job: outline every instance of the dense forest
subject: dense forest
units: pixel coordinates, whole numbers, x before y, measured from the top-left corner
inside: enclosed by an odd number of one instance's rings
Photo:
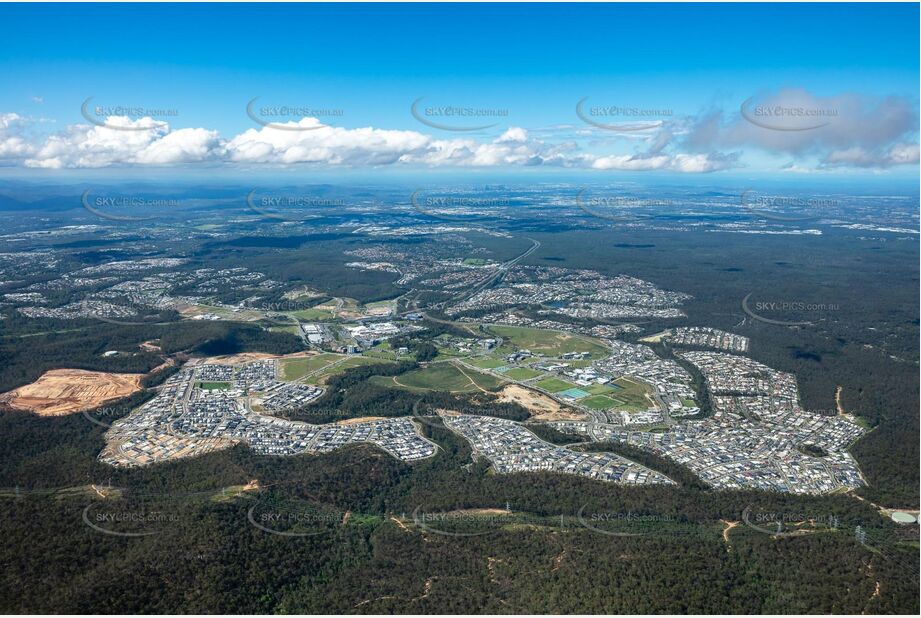
[[[442,449],[434,459],[408,466],[370,447],[351,447],[328,455],[275,458],[256,455],[244,447],[152,468],[113,471],[95,463],[103,429],[78,417],[47,419],[12,413],[1,417],[4,517],[1,523],[0,558],[7,565],[0,580],[0,609],[12,612],[277,612],[282,613],[547,612],[620,613],[641,612],[805,613],[918,612],[918,560],[915,533],[887,522],[868,505],[844,496],[824,498],[755,492],[713,492],[690,486],[678,489],[626,487],[555,474],[496,475],[471,462],[469,445],[432,419],[421,427]],[[728,530],[721,520],[739,522],[752,507],[756,512],[816,518],[835,516],[836,525],[797,535],[775,537],[742,524]],[[450,528],[419,525],[413,515],[479,508],[510,509],[501,524],[474,516],[465,521],[466,536],[447,534]],[[599,524],[585,525],[589,513],[628,514],[627,527],[605,535]],[[40,479],[49,487],[75,487],[69,492],[40,491],[36,486],[13,489],[22,478]],[[287,515],[268,529],[291,533],[288,537],[258,528],[269,514]],[[240,493],[231,489],[258,478],[262,490]],[[90,481],[103,488],[106,499],[79,488]],[[862,546],[851,531],[861,524],[871,540]],[[291,515],[339,514],[334,518],[305,520]],[[106,531],[151,533],[132,537],[103,533],[86,522]],[[652,522],[632,526],[629,517]]]

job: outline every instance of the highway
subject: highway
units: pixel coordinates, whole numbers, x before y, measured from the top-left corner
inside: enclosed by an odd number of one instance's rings
[[[489,274],[484,280],[447,300],[430,306],[429,309],[440,309],[449,303],[454,303],[461,302],[501,280],[510,269],[522,260],[530,255],[541,246],[540,242],[531,238],[527,238],[532,242],[532,246],[518,256],[499,265],[494,272]]]

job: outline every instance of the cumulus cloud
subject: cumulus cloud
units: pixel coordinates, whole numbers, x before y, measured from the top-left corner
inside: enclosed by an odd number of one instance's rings
[[[303,121],[286,125],[295,128],[308,128],[312,130],[281,130],[271,127],[247,130],[226,143],[227,154],[232,161],[253,163],[346,165],[355,166],[379,166],[399,163],[435,166],[474,166],[527,165],[557,158],[559,149],[528,138],[526,130],[514,126],[492,142],[481,142],[471,138],[437,139],[417,131],[364,128],[351,129],[318,125]]]
[[[434,167],[449,166],[582,165],[583,159],[573,144],[549,144],[529,138],[527,130],[513,126],[493,141],[480,141],[470,138],[440,139],[412,130],[388,130],[369,127],[351,129],[320,124],[316,119],[308,118],[275,126],[250,129],[228,140],[222,139],[217,132],[199,128],[170,130],[169,125],[145,119],[133,120],[126,117],[111,117],[101,126],[75,125],[48,137],[40,147],[19,152],[26,156],[24,164],[30,167],[59,168],[96,168],[117,165],[170,165],[211,161],[238,163],[283,165],[380,166],[399,164],[414,164]]]
[[[511,127],[496,140],[498,143],[517,142],[525,143],[528,139],[528,131],[522,128],[516,127]]]
[[[108,117],[102,125],[73,125],[38,140],[26,137],[27,119],[15,114],[0,114],[0,163],[42,168],[98,168],[114,166],[163,166],[203,163],[369,167],[404,165],[443,167],[553,166],[611,171],[664,170],[690,174],[716,172],[742,166],[740,150],[752,147],[763,151],[793,155],[793,165],[801,166],[805,157],[821,168],[881,168],[918,163],[917,118],[909,101],[898,97],[870,99],[853,95],[820,98],[798,89],[747,101],[744,109],[730,116],[717,109],[692,118],[672,118],[653,131],[620,135],[587,127],[585,135],[571,125],[532,130],[512,126],[492,140],[468,136],[436,137],[414,130],[396,130],[371,127],[349,128],[329,125],[312,118],[249,129],[228,138],[206,128],[172,128],[169,124],[148,118]],[[773,112],[791,109],[817,109],[831,112],[819,119],[821,125],[807,130],[783,130],[766,128],[760,124],[803,122],[803,118]],[[816,122],[815,115],[807,115],[805,122]]]
[[[662,155],[642,157],[633,155],[612,155],[596,159],[592,164],[593,169],[606,170],[644,171],[666,169],[671,161],[670,157]]]
[[[790,89],[753,97],[745,101],[735,113],[727,114],[720,110],[713,110],[702,114],[691,123],[681,144],[689,150],[710,150],[724,148],[751,147],[771,153],[799,156],[816,156],[830,164],[853,165],[860,167],[886,167],[911,161],[910,148],[917,150],[917,144],[906,143],[917,139],[918,115],[914,104],[906,97],[871,97],[855,94],[821,97],[800,89]]]
[[[704,173],[724,170],[736,167],[739,157],[739,153],[735,152],[726,154],[714,152],[715,153],[688,155],[690,154],[678,154],[673,159],[672,170],[688,173]]]
[[[238,162],[290,164],[311,163],[334,165],[384,165],[398,162],[402,157],[424,152],[432,143],[431,137],[414,131],[388,130],[369,128],[350,129],[319,125],[315,119],[304,119],[297,123],[287,123],[283,126],[311,130],[282,130],[271,127],[248,130],[227,142],[226,149],[230,160]]]
[[[919,164],[919,144],[898,143],[888,148],[869,150],[858,146],[830,152],[822,162],[822,167],[839,167],[843,166],[869,168],[888,167],[896,165]]]
[[[126,117],[111,117],[105,126],[74,125],[59,133],[49,136],[43,145],[25,159],[24,164],[29,167],[58,169],[63,168],[100,168],[123,164],[139,164],[168,165],[197,162],[219,158],[223,148],[218,132],[194,128],[171,131],[168,126],[160,123],[152,124],[149,118],[133,121]],[[146,130],[133,130],[142,127]]]
[[[35,148],[21,135],[25,125],[25,119],[17,114],[13,113],[7,113],[5,114],[0,114],[0,161],[10,160],[15,161],[31,155]]]
[[[592,164],[593,169],[606,170],[643,171],[665,170],[686,173],[707,173],[729,169],[736,166],[738,157],[737,152],[725,155],[720,153],[709,154],[679,154],[673,155],[663,154],[641,155],[617,155],[598,158]]]

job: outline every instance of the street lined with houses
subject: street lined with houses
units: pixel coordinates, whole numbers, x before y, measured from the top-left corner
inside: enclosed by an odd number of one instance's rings
[[[100,456],[101,460],[116,466],[136,466],[196,455],[243,442],[260,454],[276,455],[327,452],[351,443],[364,442],[374,444],[399,459],[410,461],[431,457],[436,451],[435,445],[421,436],[412,420],[407,418],[357,420],[347,423],[316,425],[269,416],[253,409],[261,407],[273,411],[303,407],[323,394],[322,388],[296,382],[285,382],[277,379],[278,367],[274,359],[250,362],[239,366],[206,363],[185,368],[167,380],[156,397],[113,424],[106,436],[107,445]]]

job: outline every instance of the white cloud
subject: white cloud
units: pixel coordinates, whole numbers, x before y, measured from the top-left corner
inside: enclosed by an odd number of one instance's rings
[[[16,150],[25,166],[48,168],[97,168],[122,165],[175,165],[209,161],[290,166],[301,165],[352,166],[420,165],[434,167],[556,166],[604,169],[656,169],[666,156],[639,158],[629,155],[599,158],[581,151],[576,141],[548,142],[531,138],[528,131],[519,127],[511,127],[493,141],[482,141],[467,137],[440,139],[412,130],[390,130],[368,127],[351,129],[325,125],[312,118],[273,126],[249,129],[225,141],[217,132],[200,128],[170,129],[169,125],[146,118],[135,120],[125,117],[109,117],[104,126],[74,125],[48,137],[38,147],[26,148],[21,142]]]
[[[592,164],[593,169],[606,170],[614,170],[645,171],[667,169],[671,162],[671,158],[665,155],[661,155],[645,157],[641,157],[633,155],[612,155],[596,159]]]
[[[522,143],[528,141],[528,131],[519,127],[511,127],[496,140],[497,143],[520,142]]]
[[[5,114],[0,114],[0,161],[4,161],[8,160],[15,161],[31,155],[34,150],[34,146],[27,141],[21,134],[25,124],[25,119],[17,114],[13,113],[7,113]]]
[[[304,119],[298,123],[288,123],[284,126],[321,127],[311,130],[285,130],[269,127],[248,130],[227,142],[226,149],[230,160],[238,162],[290,164],[310,163],[333,165],[383,165],[398,162],[403,156],[424,151],[432,141],[430,137],[414,131],[387,130],[368,128],[347,129],[340,127],[322,126],[314,119]]]
[[[168,133],[161,138],[151,142],[147,147],[137,153],[133,160],[138,163],[159,164],[171,164],[197,162],[204,161],[218,157],[223,154],[223,145],[217,132],[199,128],[187,128]]]
[[[736,166],[738,158],[738,153],[723,154],[719,153],[711,153],[707,154],[696,154],[692,155],[684,154],[675,155],[671,166],[673,170],[685,173],[707,173],[729,169]]]
[[[793,154],[792,166],[802,166],[805,161],[818,162],[819,168],[879,168],[918,163],[917,120],[908,101],[895,97],[872,100],[851,95],[820,99],[802,91],[785,91],[764,99],[763,105],[830,109],[836,112],[829,125],[807,131],[781,131],[766,129],[746,120],[741,113],[727,121],[719,110],[693,118],[672,118],[655,131],[614,137],[597,130],[564,125],[529,130],[513,126],[491,141],[465,136],[439,138],[414,130],[393,130],[370,127],[350,128],[326,125],[313,118],[250,129],[228,138],[206,128],[173,128],[150,118],[108,117],[104,126],[74,125],[40,139],[29,139],[25,130],[30,121],[16,114],[0,114],[0,163],[49,168],[98,168],[116,166],[163,166],[203,163],[369,167],[404,165],[441,167],[553,166],[628,171],[664,170],[685,173],[707,173],[742,166],[740,153],[721,151],[751,146],[765,152]]]
[[[603,157],[595,160],[592,164],[593,169],[606,170],[641,171],[667,170],[683,173],[707,173],[729,169],[735,166],[738,157],[735,153],[727,155],[716,153],[709,154],[684,154],[670,155],[664,154],[642,155],[619,155]]]
[[[126,117],[110,117],[105,126],[72,125],[62,132],[52,135],[24,161],[25,166],[41,168],[99,168],[120,165],[169,165],[198,162],[219,158],[223,151],[222,142],[217,132],[193,128],[170,131],[169,127],[146,118],[133,121]]]
[[[65,131],[49,136],[45,142],[24,164],[30,167],[67,168],[91,168],[106,167],[119,163],[133,163],[136,154],[167,134],[168,128],[164,127],[142,131],[126,130],[84,125],[70,125]],[[109,119],[114,126],[129,127],[146,127],[143,118],[135,122],[126,117],[113,117]]]
[[[888,167],[896,165],[913,164],[917,165],[919,161],[919,144],[898,143],[888,148],[871,150],[857,146],[841,150],[831,151],[822,162],[822,167],[833,167],[844,166],[865,168]]]

